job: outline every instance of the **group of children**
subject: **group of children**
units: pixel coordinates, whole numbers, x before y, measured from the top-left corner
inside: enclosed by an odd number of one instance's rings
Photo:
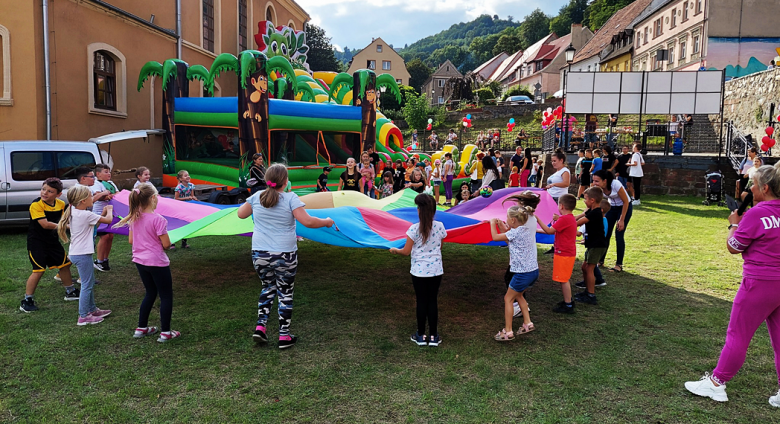
[[[67,191],[68,206],[60,198],[64,188],[58,177],[44,180],[39,197],[30,206],[27,249],[33,272],[27,281],[25,296],[20,305],[21,312],[31,313],[39,310],[34,300],[34,292],[46,269],[58,269],[57,279],[61,281],[66,290],[65,301],[79,301],[78,326],[100,324],[112,311],[97,308],[94,293],[95,278],[94,270],[106,272],[111,270],[108,260],[113,240],[113,233],[98,231],[99,224],[113,224],[113,208],[109,202],[119,189],[111,180],[111,170],[107,165],[99,164],[93,168],[80,167],[75,170],[77,184]],[[158,341],[164,342],[180,336],[179,332],[170,329],[172,309],[172,282],[168,258],[164,251],[171,247],[165,218],[154,212],[157,205],[157,189],[149,182],[151,175],[147,168],[139,167],[135,175],[138,179],[129,195],[129,213],[113,227],[129,226],[129,240],[132,245],[132,260],[136,265],[147,292],[140,308],[139,325],[132,335],[137,338],[158,333],[158,328],[148,326],[148,318],[156,298],[160,297],[161,330]],[[193,200],[188,173],[184,171],[178,174],[180,183],[175,198],[182,200]],[[81,289],[75,289],[70,269],[73,263],[77,267]],[[97,243],[97,258],[93,261],[96,237],[100,237]],[[68,254],[59,241],[70,244]]]

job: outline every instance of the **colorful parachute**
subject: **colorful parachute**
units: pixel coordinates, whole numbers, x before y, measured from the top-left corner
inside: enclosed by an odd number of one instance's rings
[[[338,229],[332,228],[310,229],[298,224],[296,230],[298,236],[322,243],[346,247],[379,248],[402,247],[405,242],[407,229],[419,219],[412,200],[418,194],[410,190],[404,190],[389,198],[376,201],[356,192],[335,192],[310,194],[301,198],[307,205],[306,209],[310,215],[322,218],[329,217],[333,219]],[[156,211],[167,219],[170,238],[172,242],[187,238],[216,235],[250,235],[253,229],[253,221],[249,219],[239,219],[236,213],[236,206],[221,206],[199,202],[182,202],[160,197]],[[526,189],[510,188],[496,191],[490,198],[476,198],[445,211],[437,211],[435,219],[443,223],[448,233],[447,242],[466,244],[501,245],[492,241],[489,224],[483,222],[493,218],[506,219],[506,210],[514,203],[508,202],[501,204],[505,198]],[[544,190],[529,189],[540,194],[542,200],[535,214],[542,225],[549,224],[558,207]],[[121,217],[128,213],[128,191],[122,191],[116,195],[112,201],[115,213]],[[552,243],[554,237],[537,233],[537,243]],[[108,230],[117,233],[128,233],[125,228]]]

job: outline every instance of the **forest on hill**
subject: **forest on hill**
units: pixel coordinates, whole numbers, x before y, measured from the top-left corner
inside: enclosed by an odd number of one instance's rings
[[[568,35],[572,23],[581,23],[595,32],[616,12],[635,0],[571,0],[554,16],[546,15],[542,10],[536,9],[519,21],[512,16],[502,19],[497,15],[482,15],[469,22],[455,24],[445,30],[398,49],[399,54],[407,61],[407,67],[435,69],[442,63],[449,59],[463,73],[470,71],[501,52],[513,53],[520,49],[524,49],[551,33],[561,36]],[[346,48],[342,51],[335,51],[336,58],[346,65],[357,51]],[[417,88],[418,78],[414,78],[414,73],[410,70],[415,81],[411,85]],[[417,73],[426,74],[423,69]],[[421,79],[426,79],[430,72]]]

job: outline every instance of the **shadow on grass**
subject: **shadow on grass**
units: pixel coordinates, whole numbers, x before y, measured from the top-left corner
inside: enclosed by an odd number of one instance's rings
[[[24,286],[4,284],[0,320],[4,328],[0,353],[8,362],[1,388],[5,415],[22,421],[67,416],[84,421],[261,421],[278,420],[328,422],[341,421],[590,422],[768,422],[775,411],[764,405],[775,383],[772,352],[765,332],[759,332],[748,355],[749,362],[729,387],[732,401],[723,406],[688,394],[681,384],[713,368],[724,339],[730,302],[628,272],[606,275],[608,286],[597,291],[600,306],[578,305],[575,316],[561,316],[550,310],[561,298],[558,284],[550,281],[551,257],[539,254],[540,280],[527,294],[537,331],[500,345],[491,338],[503,325],[503,277],[508,257],[507,249],[447,244],[444,249],[445,275],[440,293],[440,330],[444,341],[440,349],[416,347],[408,338],[415,328],[414,297],[409,274],[409,259],[376,250],[340,248],[302,241],[292,329],[302,340],[288,352],[276,349],[274,320],[269,321],[269,346],[255,346],[251,340],[260,285],[249,260],[249,238],[195,238],[190,249],[171,252],[175,299],[173,327],[183,333],[182,339],[163,345],[131,338],[143,292],[123,236],[116,238],[111,273],[100,275],[107,282],[96,289],[97,304],[115,312],[101,325],[76,328],[75,304],[62,302],[58,285],[42,283],[37,295],[42,311],[32,315],[15,312]],[[28,274],[24,252],[13,252],[2,259],[4,270],[11,263],[17,282]],[[78,366],[60,368],[63,358]],[[573,280],[580,276],[578,260]],[[19,242],[22,234],[9,236]]]

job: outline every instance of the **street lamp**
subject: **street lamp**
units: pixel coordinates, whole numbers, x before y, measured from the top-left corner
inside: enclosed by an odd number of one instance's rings
[[[576,50],[571,43],[564,51],[565,55],[565,59],[567,63],[567,72],[564,73],[563,102],[563,114],[565,121],[561,129],[564,129],[561,140],[563,145],[565,146],[565,150],[568,151],[569,149],[569,124],[570,120],[568,115],[566,112],[566,97],[567,77],[567,73],[571,73],[571,65],[573,61],[576,51]]]

